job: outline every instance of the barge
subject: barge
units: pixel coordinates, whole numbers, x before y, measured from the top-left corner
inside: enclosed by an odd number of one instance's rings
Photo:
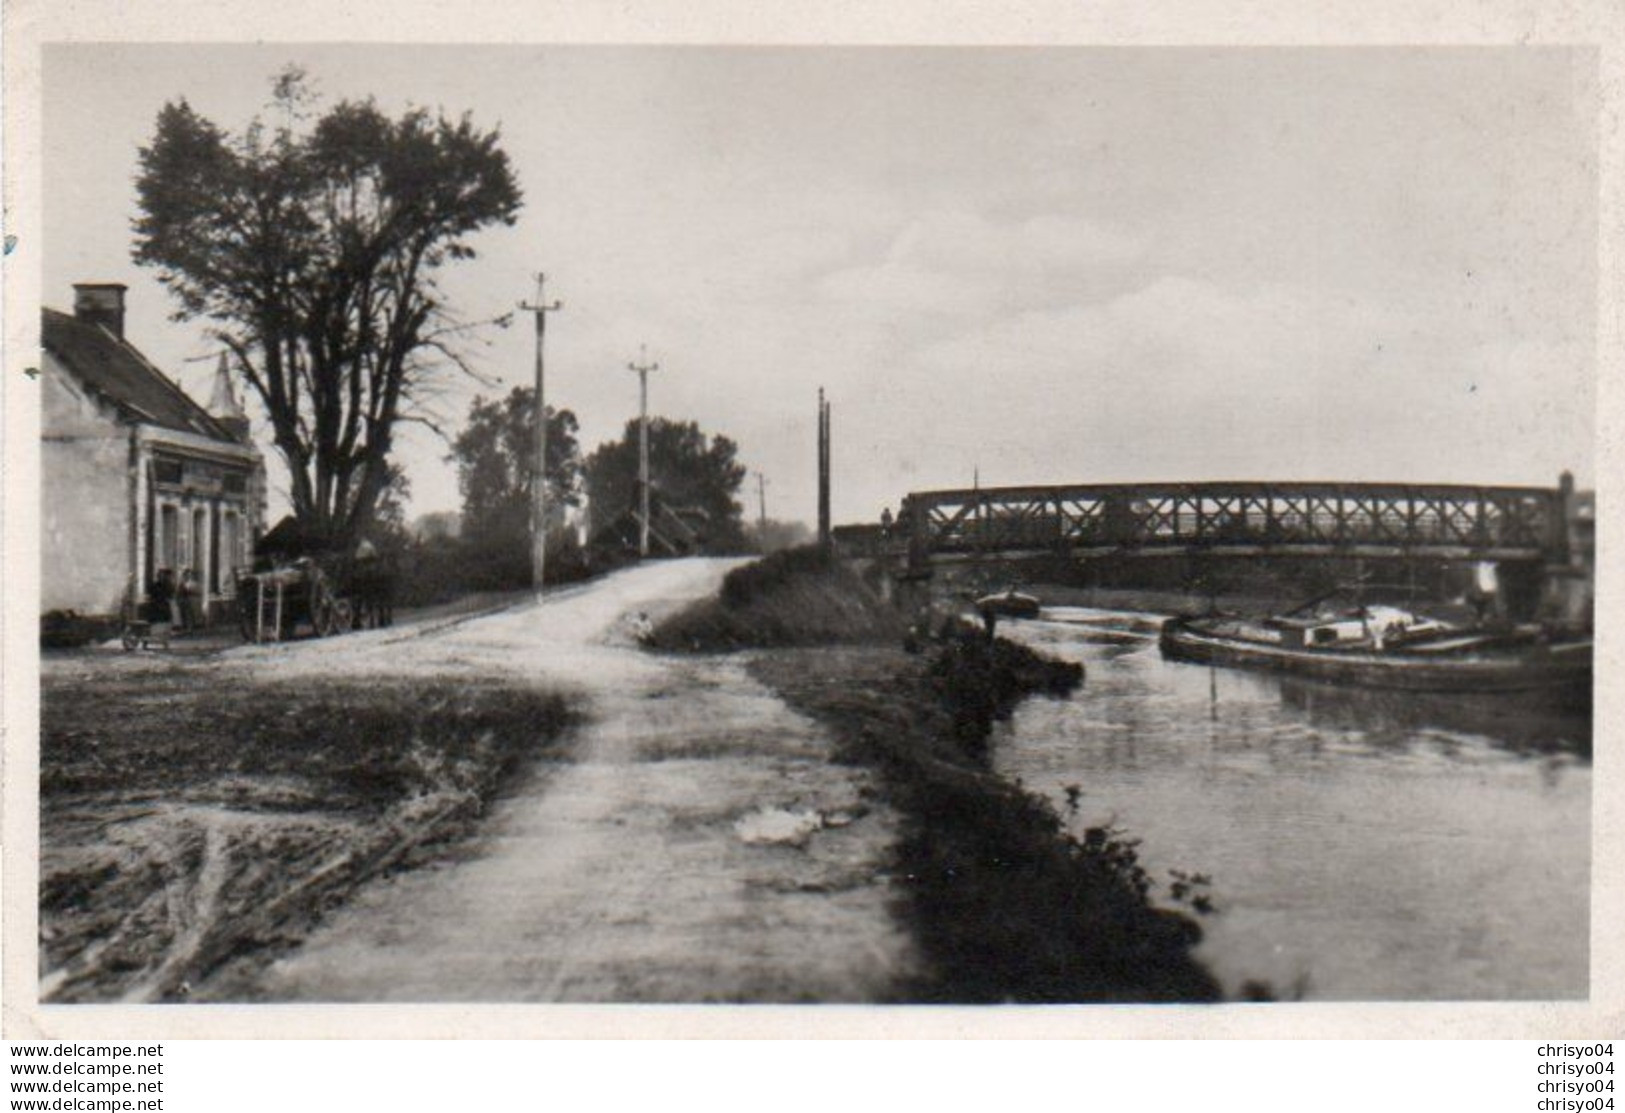
[[[1253,668],[1360,686],[1414,691],[1487,693],[1560,692],[1589,695],[1592,681],[1592,639],[1587,635],[1558,633],[1538,626],[1504,628],[1456,627],[1388,607],[1370,607],[1318,618],[1284,616],[1258,619],[1219,615],[1173,617],[1163,624],[1158,642],[1167,659],[1230,667]]]

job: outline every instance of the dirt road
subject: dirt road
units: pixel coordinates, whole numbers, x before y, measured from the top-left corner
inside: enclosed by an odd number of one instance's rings
[[[295,950],[259,973],[202,987],[202,1000],[434,1001],[765,1002],[878,1000],[915,964],[909,943],[888,914],[888,886],[879,869],[895,817],[868,803],[864,772],[829,762],[831,744],[823,729],[789,710],[729,659],[656,657],[635,647],[630,630],[638,614],[654,616],[714,590],[728,563],[697,560],[646,565],[530,605],[423,631],[384,630],[295,645],[244,648],[225,655],[288,676],[501,675],[578,694],[587,717],[569,763],[528,769],[451,861],[370,883]]]

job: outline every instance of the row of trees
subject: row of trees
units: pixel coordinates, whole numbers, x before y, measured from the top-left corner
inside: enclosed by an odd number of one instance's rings
[[[461,536],[480,559],[501,563],[527,576],[536,425],[533,389],[516,387],[504,399],[477,398],[448,458],[457,465],[462,504]],[[575,413],[548,406],[547,410],[546,469],[549,547],[569,556],[575,537],[571,514],[586,498],[588,543],[610,548],[621,547],[620,527],[638,502],[638,422],[629,420],[622,436],[582,456]],[[657,504],[678,508],[698,527],[695,539],[704,552],[736,552],[746,546],[741,507],[737,496],[747,470],[737,460],[737,445],[724,435],[707,436],[696,424],[653,417],[648,424],[651,485]],[[576,566],[567,559],[560,571],[567,576]]]
[[[133,258],[153,270],[177,302],[176,318],[205,321],[268,416],[273,445],[288,469],[292,509],[306,533],[337,549],[351,549],[365,534],[404,537],[405,477],[390,456],[400,423],[430,420],[421,406],[451,370],[470,372],[462,346],[483,322],[462,320],[449,310],[437,279],[445,266],[475,258],[471,239],[481,230],[515,223],[523,198],[497,131],[416,108],[392,118],[370,100],[342,102],[320,113],[305,73],[293,66],[275,77],[268,113],[234,135],[201,116],[184,99],[166,105],[158,115],[153,141],[140,151]],[[523,554],[528,543],[534,418],[531,391],[518,388],[503,398],[477,400],[451,447],[463,495],[463,533],[468,543],[490,554]],[[653,494],[703,524],[703,545],[710,550],[737,550],[745,540],[737,494],[745,474],[731,439],[704,434],[696,425],[653,418],[649,428]],[[549,529],[566,544],[565,516],[587,498],[591,537],[608,536],[637,500],[637,425],[583,457],[572,412],[548,410]]]

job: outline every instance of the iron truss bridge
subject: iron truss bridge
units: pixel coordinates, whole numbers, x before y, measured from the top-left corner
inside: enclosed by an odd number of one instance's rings
[[[1053,555],[1087,558],[1118,554],[1315,555],[1559,562],[1567,558],[1568,538],[1561,491],[1556,488],[1423,485],[1230,482],[1022,487],[930,491],[909,494],[882,547],[896,555],[905,550],[910,571],[923,572],[940,563]]]

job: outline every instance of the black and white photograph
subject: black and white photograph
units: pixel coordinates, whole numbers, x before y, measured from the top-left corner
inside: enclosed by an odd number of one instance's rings
[[[8,587],[12,637],[38,642],[37,783],[7,786],[37,805],[37,850],[7,864],[8,907],[33,912],[32,940],[11,922],[6,963],[62,1025],[109,1005],[162,1005],[177,1023],[206,1006],[859,1005],[907,1019],[938,1007],[1179,1005],[1178,1017],[1245,1003],[1262,1022],[1305,1005],[1585,1003],[1595,994],[1593,719],[1601,376],[1604,89],[1593,44],[1174,45],[459,43],[62,41],[39,51],[38,238],[7,262],[38,274],[38,301],[7,300],[8,330],[38,329],[8,354],[9,402],[37,407],[30,488],[38,574],[26,610]]]

